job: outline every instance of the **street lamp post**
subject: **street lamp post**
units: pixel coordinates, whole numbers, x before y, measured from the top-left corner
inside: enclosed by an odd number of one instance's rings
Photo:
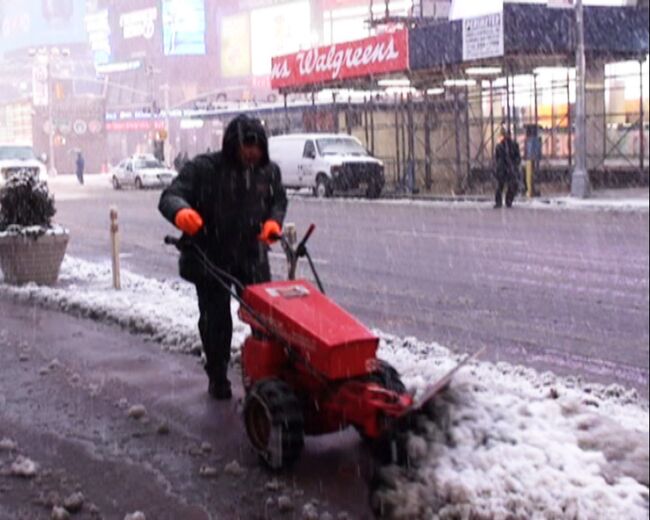
[[[53,117],[53,104],[52,81],[51,82],[52,74],[51,59],[49,55],[46,57],[47,91],[48,118],[49,124],[48,124],[49,154],[49,163],[50,167],[49,174],[53,176],[57,174],[55,163],[54,138],[55,127]]]
[[[57,57],[57,63],[60,63],[60,57],[70,57],[70,51],[65,47],[62,51],[57,48],[42,48],[38,49],[32,48],[27,52],[32,59],[32,72],[38,64],[36,60],[43,59],[44,61],[46,97],[44,95],[44,101],[47,105],[47,114],[48,120],[47,129],[48,131],[49,175],[57,175],[55,153],[55,138],[54,109],[53,76],[53,59]],[[33,81],[37,80],[33,72]],[[34,84],[33,88],[37,88]],[[35,100],[32,101],[36,104]]]
[[[576,120],[575,167],[572,173],[571,188],[572,196],[578,198],[588,198],[591,190],[587,166],[586,103],[586,65],[584,31],[584,15],[583,0],[577,0],[575,8],[576,14],[576,37],[577,41],[576,50]]]

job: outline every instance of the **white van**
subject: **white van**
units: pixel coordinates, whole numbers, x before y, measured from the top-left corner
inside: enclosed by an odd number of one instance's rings
[[[371,199],[379,197],[385,183],[383,163],[370,155],[357,138],[345,134],[294,134],[269,138],[269,150],[271,160],[277,163],[281,169],[284,186],[290,188],[311,188],[317,197],[326,197],[337,191],[346,191],[359,190]]]

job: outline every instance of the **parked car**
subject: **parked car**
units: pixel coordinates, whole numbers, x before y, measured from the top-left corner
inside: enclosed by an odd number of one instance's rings
[[[317,197],[327,197],[337,191],[348,192],[354,190],[360,191],[370,198],[379,198],[385,183],[383,162],[371,156],[356,137],[345,134],[296,134],[269,138],[270,157],[281,168],[284,185],[289,188],[311,188]]]
[[[46,165],[38,159],[30,145],[0,144],[0,187],[4,185],[7,179],[12,175],[20,171],[26,170],[35,175],[42,181],[47,181]]]
[[[135,155],[122,161],[115,167],[111,170],[111,180],[113,188],[117,190],[127,186],[132,186],[138,189],[154,187],[165,187],[171,184],[176,172],[166,167],[165,165],[152,155],[147,154],[145,155]]]

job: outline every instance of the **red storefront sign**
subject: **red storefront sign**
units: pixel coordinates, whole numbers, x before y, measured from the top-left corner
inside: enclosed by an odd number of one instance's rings
[[[320,83],[328,83],[375,74],[383,74],[408,70],[409,63],[408,46],[408,31],[404,29],[391,33],[387,33],[360,40],[306,50],[290,55],[273,58],[272,65],[271,86],[275,89],[303,86]]]

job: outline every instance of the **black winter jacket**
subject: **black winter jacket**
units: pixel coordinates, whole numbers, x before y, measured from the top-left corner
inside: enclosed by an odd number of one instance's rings
[[[213,263],[231,272],[237,272],[242,264],[263,261],[267,261],[267,248],[257,238],[265,221],[272,218],[282,224],[286,214],[287,200],[278,166],[269,160],[268,143],[265,132],[259,121],[245,116],[239,116],[228,125],[224,137],[222,151],[198,156],[184,166],[178,176],[161,195],[159,209],[166,219],[173,223],[177,212],[184,208],[194,208],[204,219],[204,228],[192,239],[207,255]],[[263,160],[259,167],[245,170],[239,159],[239,148],[241,141],[255,139],[263,151]],[[180,263],[181,277],[195,283],[201,283],[205,275],[191,251],[182,251]],[[183,240],[190,240],[184,235]]]
[[[496,174],[498,178],[507,179],[517,179],[519,174],[519,169],[521,165],[521,158],[519,146],[517,142],[510,138],[506,138],[497,145],[495,150],[496,170]]]

